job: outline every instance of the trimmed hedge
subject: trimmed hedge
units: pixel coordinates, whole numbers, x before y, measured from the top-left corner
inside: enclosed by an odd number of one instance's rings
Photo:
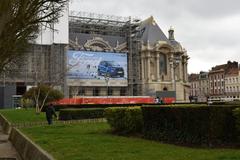
[[[75,109],[90,108],[102,108],[117,107],[128,107],[132,106],[133,107],[137,105],[135,104],[66,104],[62,105],[54,105],[55,110],[58,111],[64,109],[70,109],[77,108]]]
[[[210,146],[215,145],[222,145],[229,144],[238,143],[237,138],[237,132],[235,124],[235,119],[232,111],[237,107],[233,106],[224,107],[214,106],[208,107],[142,107],[143,115],[143,120],[144,124],[143,128],[144,136],[148,139],[170,142],[170,143],[189,144],[206,145]]]
[[[240,108],[237,108],[233,110],[233,114],[236,119],[236,126],[238,138],[239,142],[240,140]]]
[[[140,107],[112,107],[110,108],[106,108],[105,111],[105,116],[107,120],[114,132],[121,134],[138,133],[142,131],[143,120],[142,119],[142,112]]]
[[[104,108],[83,108],[81,109],[63,109],[59,111],[59,120],[74,120],[85,119],[102,118],[104,117]]]

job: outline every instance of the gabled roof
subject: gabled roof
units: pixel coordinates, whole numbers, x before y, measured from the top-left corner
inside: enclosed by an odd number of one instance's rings
[[[190,74],[188,77],[189,82],[198,81],[199,79],[199,74]]]
[[[141,39],[145,45],[146,44],[149,42],[152,46],[153,45],[157,42],[160,41],[166,41],[170,46],[171,44],[167,37],[166,36],[157,24],[152,16],[147,19],[141,22],[140,28],[141,30]]]

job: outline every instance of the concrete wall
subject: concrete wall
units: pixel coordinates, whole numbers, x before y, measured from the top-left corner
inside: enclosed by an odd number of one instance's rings
[[[7,85],[5,86],[0,86],[0,108],[11,108],[12,106],[12,95],[16,95],[16,86],[12,85]]]
[[[4,97],[3,99],[4,95],[4,88],[2,87],[0,87],[0,108],[1,110],[4,106]]]

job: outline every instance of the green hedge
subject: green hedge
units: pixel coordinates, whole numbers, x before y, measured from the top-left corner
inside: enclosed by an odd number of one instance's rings
[[[104,117],[104,108],[83,108],[81,109],[63,109],[59,111],[59,120],[74,120],[85,119],[102,118]]]
[[[235,125],[235,119],[232,111],[237,107],[231,106],[227,107],[212,106],[208,107],[142,107],[143,115],[143,124],[144,122],[143,130],[144,136],[149,139],[164,141],[172,143],[186,144],[209,145],[207,146],[218,145],[223,145],[235,143],[238,143],[237,138],[237,133]]]
[[[75,109],[90,108],[102,108],[117,107],[123,107],[136,106],[136,104],[66,104],[62,105],[54,105],[55,110],[58,111],[64,109],[70,109],[77,108]]]
[[[114,132],[121,134],[138,133],[142,131],[142,121],[143,123],[142,116],[142,112],[140,107],[112,107],[110,108],[106,108],[105,111],[105,116],[107,120]]]
[[[240,108],[237,108],[233,110],[233,114],[236,119],[236,125],[238,137],[239,142],[240,140]]]

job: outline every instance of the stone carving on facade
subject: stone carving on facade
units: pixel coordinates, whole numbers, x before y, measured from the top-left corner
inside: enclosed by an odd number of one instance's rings
[[[118,40],[116,46],[114,49],[115,51],[120,52],[127,52],[128,51],[127,47],[127,43],[125,42],[121,44],[119,44]]]
[[[74,41],[70,39],[69,40],[69,48],[75,50],[79,50],[83,47],[77,43],[79,42],[77,40],[76,42],[77,36],[75,40],[76,41]]]
[[[108,41],[103,40],[103,38],[99,37],[92,37],[94,38],[90,40],[86,40],[88,41],[84,44],[84,48],[85,50],[100,51],[113,51],[113,50]]]

